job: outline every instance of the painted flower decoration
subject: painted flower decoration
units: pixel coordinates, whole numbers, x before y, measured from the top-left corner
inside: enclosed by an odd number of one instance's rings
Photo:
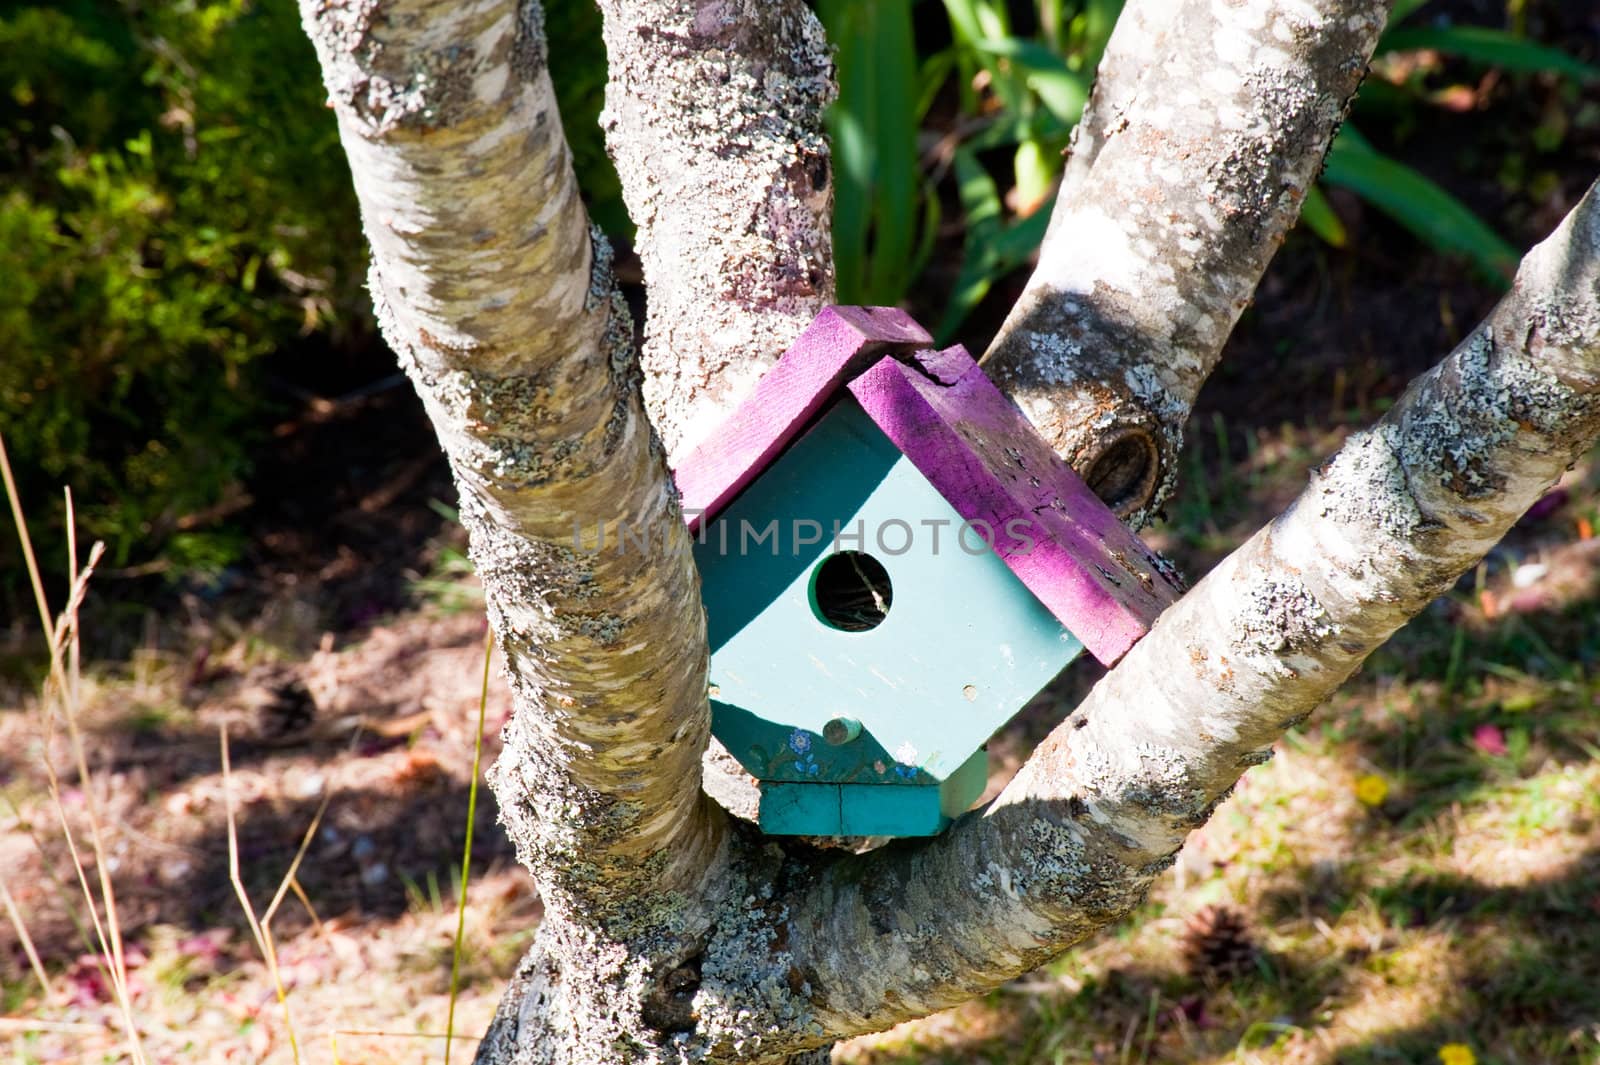
[[[908,741],[903,743],[894,751],[894,756],[897,762],[906,765],[914,765],[919,753],[914,745]]]
[[[1440,1046],[1437,1056],[1442,1065],[1476,1065],[1477,1060],[1473,1051],[1470,1046],[1460,1043],[1451,1043]]]
[[[811,744],[811,739],[809,734],[803,730],[796,729],[792,732],[787,743],[796,754],[803,755],[809,751]]]
[[[1382,776],[1375,774],[1366,774],[1357,779],[1355,786],[1355,793],[1358,800],[1363,804],[1369,807],[1376,807],[1381,805],[1387,797],[1389,792],[1389,784]],[[1448,1063],[1448,1065],[1456,1065],[1456,1063]]]

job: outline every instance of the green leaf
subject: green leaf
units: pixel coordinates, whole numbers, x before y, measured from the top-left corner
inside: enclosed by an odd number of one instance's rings
[[[1123,0],[1086,0],[1084,7],[1083,37],[1082,41],[1083,55],[1083,64],[1080,69],[1092,71],[1097,69],[1105,48],[1123,7]]]
[[[1088,96],[1087,82],[1082,76],[1072,72],[1033,70],[1026,77],[1026,83],[1038,96],[1047,109],[1062,122],[1069,126],[1076,124],[1080,118]]]
[[[875,8],[875,34],[871,58],[874,67],[878,165],[874,178],[874,215],[873,252],[868,269],[867,296],[873,304],[892,305],[901,298],[910,281],[909,270],[916,246],[918,171],[916,108],[919,73],[912,28],[911,0],[880,0],[864,7]]]
[[[946,48],[926,58],[923,62],[919,72],[915,121],[920,125],[924,120],[938,94],[957,66],[957,54],[955,48]]]
[[[935,334],[940,343],[945,342],[988,292],[994,280],[1024,264],[1037,249],[1048,227],[1054,204],[1053,199],[1025,218],[1009,226],[1004,225],[1000,195],[993,180],[971,150],[964,146],[955,152],[954,169],[960,198],[966,221],[963,261],[944,316]]]
[[[838,42],[839,97],[826,116],[833,147],[835,198],[833,226],[837,298],[844,303],[897,303],[914,275],[913,264],[917,251],[918,195],[917,122],[918,97],[923,75],[916,58],[910,16],[910,0],[885,0],[871,5],[825,0],[818,9],[831,39]]]
[[[1308,192],[1301,210],[1301,221],[1314,233],[1331,246],[1342,248],[1347,247],[1348,233],[1342,222],[1319,187],[1313,185]]]
[[[1043,204],[1034,213],[1006,228],[993,240],[991,246],[997,268],[996,277],[1025,263],[1039,247],[1047,230],[1053,211],[1055,200],[1053,198]]]
[[[1015,190],[1016,194],[1015,205],[1020,213],[1032,214],[1049,195],[1051,186],[1060,169],[1060,156],[1050,152],[1036,139],[1027,139],[1019,145],[1014,156]]]
[[[969,149],[962,147],[954,152],[953,168],[966,227],[962,263],[943,318],[936,332],[942,342],[985,296],[992,282],[995,257],[992,245],[1001,230],[1002,206],[998,190],[992,178]]]
[[[1396,26],[1429,2],[1429,0],[1396,0],[1392,8],[1388,26]]]
[[[1020,71],[996,61],[1010,42],[1014,42],[1003,10],[981,0],[945,0],[945,7],[951,22],[952,36],[962,53],[977,61],[990,75],[990,87],[1007,112],[1024,113],[1032,102],[1027,99],[1027,87]]]
[[[1561,51],[1491,28],[1471,26],[1434,27],[1425,26],[1392,30],[1384,34],[1377,47],[1378,51],[1434,50],[1513,71],[1533,73],[1559,73],[1585,81],[1600,79],[1600,68],[1583,62]]]
[[[1515,250],[1458,200],[1412,168],[1371,150],[1358,140],[1347,140],[1348,126],[1333,143],[1326,160],[1323,178],[1328,184],[1349,188],[1438,250],[1465,255],[1489,275],[1503,282],[1513,274],[1519,258]]]

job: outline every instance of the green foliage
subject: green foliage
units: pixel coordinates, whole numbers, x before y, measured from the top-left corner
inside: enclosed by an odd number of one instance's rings
[[[0,167],[7,190],[0,199],[0,422],[31,499],[42,502],[70,483],[85,533],[108,540],[114,565],[162,540],[179,565],[216,563],[229,554],[227,538],[184,529],[183,517],[214,504],[246,469],[260,430],[263,401],[253,365],[275,346],[348,322],[359,305],[363,252],[348,175],[311,53],[290,0],[182,0],[144,5],[101,0],[55,0],[0,7]]]
[[[620,182],[607,153],[598,120],[603,104],[607,75],[606,56],[601,33],[602,19],[594,2],[546,2],[544,7],[550,71],[576,174],[592,219],[611,235],[632,237],[632,226],[622,202]]]
[[[966,221],[964,254],[960,272],[937,331],[939,341],[944,343],[988,291],[994,280],[1026,263],[1043,238],[1053,204],[1053,198],[1026,217],[1009,225],[1004,223],[1001,199],[995,181],[968,148],[956,149],[954,167],[961,204]]]
[[[72,485],[84,534],[108,540],[112,566],[144,561],[160,551],[178,572],[221,567],[237,552],[237,533],[197,518],[236,490],[276,413],[260,378],[261,359],[276,349],[307,345],[339,351],[344,338],[366,331],[365,243],[335,122],[293,0],[46,0],[0,7],[0,374],[0,426],[22,478],[43,553],[54,560],[62,513],[59,485]],[[605,62],[598,12],[589,4],[550,5],[551,64],[578,172],[597,221],[614,232],[628,228],[615,173],[606,157],[597,117],[603,101]],[[8,544],[0,547],[0,573],[11,568]]]
[[[919,60],[913,38],[913,8],[907,0],[876,4],[823,0],[818,7],[838,50],[841,95],[829,118],[835,156],[835,251],[841,301],[891,303],[902,298],[925,264],[941,214],[934,186],[950,173],[963,222],[963,260],[937,332],[947,339],[982,300],[995,280],[1029,261],[1043,236],[1070,131],[1080,117],[1093,73],[1121,9],[1121,0],[1033,0],[942,0],[952,42]],[[1441,252],[1464,256],[1492,280],[1503,283],[1518,260],[1513,248],[1460,201],[1412,167],[1381,154],[1348,126],[1329,153],[1324,182],[1351,190]],[[1427,5],[1427,0],[1398,0],[1377,54],[1426,49],[1515,73],[1552,74],[1586,81],[1600,77],[1600,69],[1509,32],[1479,27],[1400,25]],[[1370,78],[1359,99],[1364,117],[1401,129],[1426,98],[1419,74],[1416,83],[1398,86]],[[1350,235],[1320,187],[1308,192],[1302,216],[1308,228],[1332,245],[1344,247]],[[1031,31],[1019,33],[1013,21],[1026,14]],[[940,109],[954,98],[954,116]],[[917,129],[926,131],[919,157]]]
[[[1414,169],[1378,153],[1352,128],[1345,128],[1335,139],[1325,160],[1324,180],[1329,184],[1349,188],[1392,217],[1439,250],[1448,253],[1465,255],[1489,277],[1503,282],[1511,277],[1520,257],[1516,251],[1464,205]]]
[[[1025,263],[1042,240],[1053,203],[1067,140],[1086,103],[1092,66],[1104,48],[1121,2],[1082,4],[1069,20],[1063,3],[1041,4],[1038,37],[1026,38],[1014,35],[1006,6],[986,0],[945,0],[954,38],[952,67],[963,77],[958,98],[967,123],[989,115],[989,122],[953,152],[953,170],[966,223],[961,269],[938,330],[941,341],[948,338],[986,295],[993,281]],[[998,187],[975,153],[1010,148],[1012,221],[1006,222]],[[990,96],[980,96],[970,87],[983,82]]]
[[[919,71],[912,34],[910,0],[863,4],[845,0],[821,0],[818,11],[837,50],[839,96],[826,116],[833,152],[835,194],[834,235],[837,295],[842,302],[884,304],[897,302],[927,256],[927,243],[918,243],[918,178],[916,102],[919,96]],[[923,236],[931,236],[934,226],[930,219],[921,225]],[[925,195],[925,202],[937,206],[934,197]]]
[[[1326,183],[1350,189],[1440,252],[1467,257],[1489,280],[1505,285],[1514,272],[1519,258],[1517,251],[1469,208],[1412,167],[1378,153],[1352,125],[1345,126],[1331,147],[1323,176]],[[1558,75],[1584,81],[1600,78],[1600,69],[1558,51],[1508,32],[1477,26],[1400,26],[1404,21],[1427,5],[1427,0],[1402,0],[1393,7],[1389,26],[1374,51],[1377,58],[1407,51],[1429,50],[1517,73]],[[1379,83],[1364,95],[1380,100],[1392,125],[1399,111],[1423,95],[1420,77],[1414,77],[1401,89]],[[1342,246],[1343,228],[1330,210],[1314,215],[1309,197],[1306,206],[1307,226],[1330,243]]]
[[[1600,69],[1580,61],[1557,49],[1547,47],[1500,30],[1473,26],[1427,26],[1389,29],[1380,40],[1377,51],[1381,53],[1429,49],[1514,72],[1531,73],[1555,73],[1585,81],[1600,78]]]
[[[900,300],[926,264],[942,217],[936,182],[952,167],[966,224],[963,264],[941,331],[948,335],[984,296],[993,280],[1024,262],[1040,240],[1067,138],[1087,99],[1089,77],[1121,5],[1119,0],[1090,0],[1080,4],[1041,0],[1034,37],[1016,35],[1006,4],[997,0],[945,0],[951,43],[919,59],[914,36],[913,5],[907,0],[868,4],[821,0],[817,9],[837,49],[840,93],[827,118],[834,156],[835,197],[834,240],[838,298],[844,302],[894,303]],[[954,97],[956,131],[931,151],[919,148],[919,131],[927,127],[936,104]],[[998,187],[977,155],[1003,153],[1008,157],[1013,219],[1008,223]]]

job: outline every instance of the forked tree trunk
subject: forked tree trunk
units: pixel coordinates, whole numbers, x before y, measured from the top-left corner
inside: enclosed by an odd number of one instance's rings
[[[1600,204],[1594,191],[1524,263],[1512,293],[1456,352],[1318,472],[1299,500],[1182,600],[1039,748],[996,802],[940,835],[854,856],[763,836],[703,796],[699,760],[708,743],[705,636],[696,578],[661,448],[645,417],[631,326],[609,276],[606,243],[587,229],[548,80],[537,5],[506,0],[300,0],[349,153],[373,254],[372,288],[385,334],[423,398],[451,465],[516,705],[492,779],[506,827],[545,899],[546,917],[478,1054],[481,1063],[822,1062],[833,1040],[882,1029],[998,987],[1128,912],[1236,781],[1398,627],[1473,564],[1600,431]],[[1105,62],[1131,64],[1150,40],[1161,69],[1106,71],[1027,304],[1009,322],[991,365],[1091,474],[1143,423],[1157,472],[1126,477],[1112,461],[1106,484],[1148,484],[1135,516],[1159,499],[1188,405],[1306,187],[1381,24],[1384,5],[1368,0],[1183,4],[1174,35],[1162,2],[1134,2]],[[828,297],[826,153],[818,132],[829,79],[816,20],[796,1],[605,0],[606,39],[615,76],[606,117],[640,235],[653,309],[671,309],[647,331],[650,413],[675,446],[693,442]],[[626,553],[575,551],[572,529],[601,519],[652,532]],[[1120,185],[1145,172],[1164,213],[1146,233]],[[1104,237],[1094,256],[1073,259],[1074,232]],[[1107,397],[1084,422],[1085,394]]]

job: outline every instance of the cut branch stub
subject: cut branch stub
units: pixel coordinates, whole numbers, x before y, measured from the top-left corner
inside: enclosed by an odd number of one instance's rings
[[[758,823],[770,835],[851,836],[936,834],[980,796],[987,773],[983,742],[1084,649],[1108,665],[1121,658],[1179,593],[1167,570],[1048,445],[962,347],[929,351],[927,333],[894,308],[838,307],[826,309],[757,385],[752,395],[676,470],[687,523],[694,529],[711,655],[713,734],[761,784]]]
[[[1155,434],[1138,426],[1124,424],[1095,440],[1082,460],[1085,467],[1084,479],[1091,489],[1119,515],[1127,515],[1154,496],[1160,468],[1160,451]]]
[[[790,902],[789,948],[800,967],[826,959],[832,978],[817,1013],[835,1036],[873,1031],[989,991],[1133,909],[1194,828],[1204,824],[1243,772],[1271,757],[1273,744],[1333,693],[1380,644],[1477,564],[1527,509],[1600,437],[1600,188],[1593,188],[1558,229],[1524,259],[1513,289],[1454,353],[1414,383],[1382,420],[1317,469],[1297,501],[1225,560],[1169,611],[1035,751],[995,802],[922,848],[886,848],[827,869]]]
[[[1172,490],[1188,412],[1276,249],[1293,223],[1381,32],[1390,5],[1383,0],[1311,0],[1293,5],[1257,0],[1232,2],[1143,0],[1131,5],[1106,55],[1105,85],[1098,90],[1077,145],[1084,159],[1070,165],[1033,276],[985,356],[985,367],[1106,502],[1137,527],[1148,522]],[[1126,68],[1140,42],[1159,51],[1141,56],[1146,69],[1135,79]],[[1154,5],[1176,8],[1167,15],[1145,11]]]

